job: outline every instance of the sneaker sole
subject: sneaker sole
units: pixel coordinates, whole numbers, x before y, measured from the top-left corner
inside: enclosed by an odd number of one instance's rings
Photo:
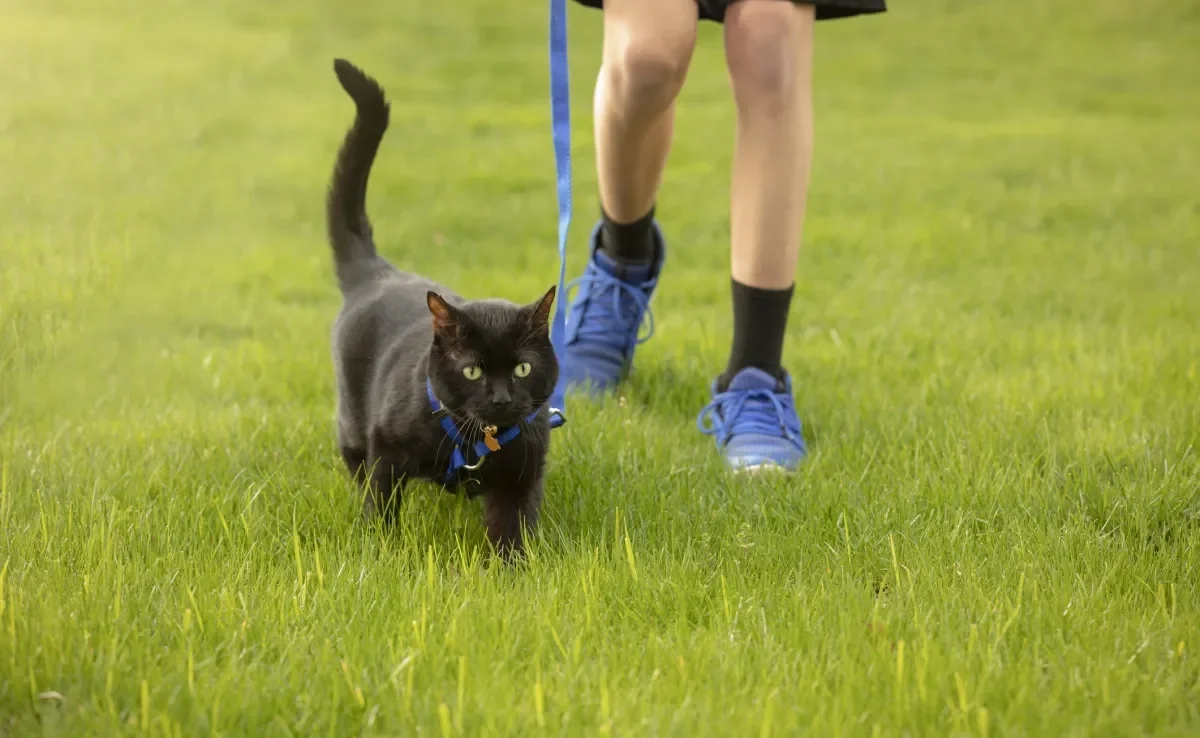
[[[738,466],[733,468],[734,473],[755,475],[764,473],[769,474],[789,474],[797,471],[775,463],[768,462],[758,464]]]

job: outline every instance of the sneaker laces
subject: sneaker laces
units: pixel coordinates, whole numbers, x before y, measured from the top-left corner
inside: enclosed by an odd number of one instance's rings
[[[649,308],[649,296],[643,291],[653,287],[655,279],[636,285],[630,284],[598,268],[590,268],[581,276],[568,285],[568,295],[576,288],[587,286],[590,294],[575,308],[581,311],[590,310],[589,319],[576,321],[575,331],[570,340],[584,339],[590,342],[600,343],[625,352],[630,346],[627,335],[630,324],[635,324],[639,334],[642,324],[647,328],[644,335],[635,335],[633,345],[642,344],[652,336],[654,329],[653,315]]]
[[[723,445],[736,432],[779,436],[795,443],[800,432],[800,428],[792,428],[789,419],[795,417],[795,412],[791,408],[792,400],[789,394],[776,392],[766,388],[723,392],[715,395],[712,401],[700,413],[697,419],[697,426],[702,433],[717,437]]]

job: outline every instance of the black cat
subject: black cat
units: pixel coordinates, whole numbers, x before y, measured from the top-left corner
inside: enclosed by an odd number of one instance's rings
[[[389,120],[389,105],[379,84],[351,63],[338,58],[333,65],[339,81],[356,105],[356,117],[340,149],[327,198],[328,233],[344,303],[333,328],[333,352],[338,392],[337,433],[345,465],[365,489],[364,514],[393,517],[407,479],[424,478],[454,489],[464,485],[471,497],[482,495],[487,536],[500,551],[509,555],[522,549],[522,528],[534,529],[542,499],[542,479],[551,426],[562,420],[546,406],[560,372],[549,336],[550,311],[556,294],[553,286],[539,301],[523,307],[498,299],[468,301],[424,277],[398,270],[377,254],[364,203],[370,171]]]

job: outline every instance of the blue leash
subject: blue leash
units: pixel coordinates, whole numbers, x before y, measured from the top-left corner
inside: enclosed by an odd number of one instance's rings
[[[557,179],[559,277],[556,295],[556,304],[551,326],[551,341],[560,366],[565,357],[566,288],[565,284],[567,239],[572,213],[572,183],[569,72],[567,49],[567,15],[566,0],[549,0],[549,51],[553,141]],[[562,373],[550,399],[552,417],[555,412],[565,421],[565,381]]]
[[[492,451],[482,439],[471,446],[466,437],[437,398],[431,383],[426,381],[427,397],[433,413],[438,416],[439,422],[454,446],[449,466],[442,480],[446,483],[454,481],[462,470],[472,471],[479,468]],[[499,448],[502,448],[521,434],[519,425],[514,425],[497,434],[494,438]],[[565,422],[560,412],[550,409],[550,425],[552,429],[559,427]],[[525,418],[526,424],[533,423],[541,410],[536,410]],[[475,459],[474,464],[467,464],[465,448],[473,452]]]

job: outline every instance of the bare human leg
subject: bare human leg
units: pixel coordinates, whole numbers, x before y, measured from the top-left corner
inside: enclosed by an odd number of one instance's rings
[[[665,256],[665,245],[655,223],[655,203],[673,134],[675,100],[684,83],[696,38],[698,15],[695,0],[604,0],[604,54],[594,96],[596,159],[602,217],[591,241],[592,256],[569,308],[562,376],[569,389],[582,386],[603,392],[620,382],[631,365],[641,329]]]
[[[732,279],[755,288],[778,290],[790,288],[794,283],[806,203],[813,144],[812,78],[814,7],[781,0],[740,0],[729,7],[725,17],[725,53],[737,108],[737,129],[731,191]]]
[[[697,14],[694,0],[605,0],[603,59],[594,93],[594,130],[596,145],[596,163],[602,208],[617,223],[629,223],[644,217],[654,205],[673,135],[675,100],[683,86],[696,38]]]

